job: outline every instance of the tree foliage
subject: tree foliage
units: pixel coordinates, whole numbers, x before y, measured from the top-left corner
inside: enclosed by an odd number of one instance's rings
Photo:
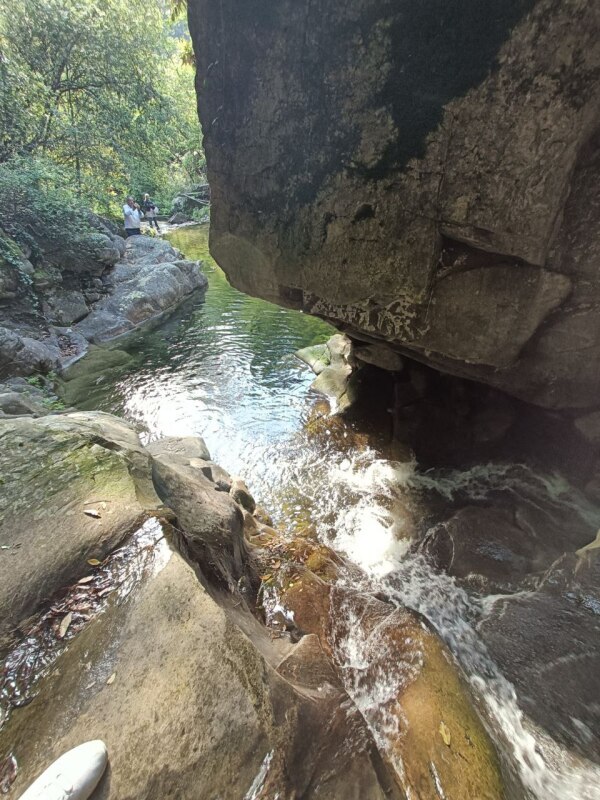
[[[193,182],[194,174],[203,164],[193,88],[193,68],[184,58],[188,46],[186,37],[181,35],[181,24],[171,21],[168,5],[157,0],[0,0],[0,163],[29,156],[44,156],[69,172],[72,184],[84,201],[101,211],[108,211],[128,192],[151,192],[160,204],[166,204],[180,183]]]

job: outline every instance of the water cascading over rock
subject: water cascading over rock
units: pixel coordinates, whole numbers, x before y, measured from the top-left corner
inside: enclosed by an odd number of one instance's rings
[[[470,0],[421,4],[383,0],[335,0],[326,4],[255,0],[189,0],[189,22],[198,62],[197,89],[212,196],[211,251],[236,288],[326,318],[355,338],[379,343],[451,373],[488,383],[523,399],[550,408],[596,408],[600,386],[600,284],[596,277],[600,256],[600,7],[595,0]]]

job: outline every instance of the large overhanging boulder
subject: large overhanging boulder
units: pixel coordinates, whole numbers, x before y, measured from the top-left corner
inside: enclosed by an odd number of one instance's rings
[[[600,104],[600,7],[595,0],[515,0],[414,2],[377,0],[334,0],[324,5],[282,0],[189,0],[189,22],[198,62],[197,87],[211,189],[211,251],[234,285],[247,292],[324,317],[356,338],[380,342],[441,369],[491,384],[529,401],[552,408],[589,408],[598,404],[600,384]]]

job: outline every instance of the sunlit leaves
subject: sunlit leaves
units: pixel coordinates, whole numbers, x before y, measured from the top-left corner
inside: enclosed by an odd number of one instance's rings
[[[194,180],[187,167],[196,168],[201,161],[186,156],[200,149],[200,134],[196,115],[189,41],[177,34],[184,22],[172,27],[168,4],[159,0],[102,0],[0,0],[0,160],[42,152],[71,171],[72,184],[87,202],[102,212],[118,206],[123,193],[150,191],[164,207],[174,192],[173,182]]]

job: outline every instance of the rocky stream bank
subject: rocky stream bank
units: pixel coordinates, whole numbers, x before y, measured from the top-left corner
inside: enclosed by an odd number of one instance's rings
[[[90,214],[90,220],[97,231],[88,235],[87,246],[77,253],[57,253],[43,240],[36,243],[37,267],[26,257],[31,254],[16,249],[12,261],[0,260],[0,379],[59,371],[87,353],[91,345],[103,343],[129,333],[144,324],[155,324],[178,307],[181,302],[195,292],[206,288],[207,282],[197,262],[185,260],[180,252],[160,238],[148,236],[122,238],[111,223]]]

